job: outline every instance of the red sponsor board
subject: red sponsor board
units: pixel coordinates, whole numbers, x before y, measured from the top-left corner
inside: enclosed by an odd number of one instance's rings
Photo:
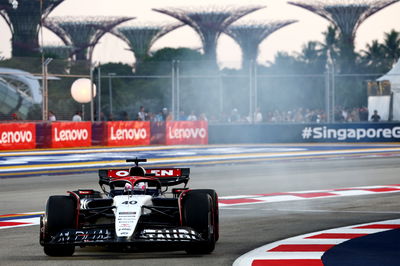
[[[166,145],[194,144],[208,144],[208,125],[207,121],[174,121],[172,122],[166,122]]]
[[[32,149],[36,148],[36,125],[33,123],[4,123],[0,125],[0,150],[7,150],[28,149]]]
[[[178,168],[169,168],[161,169],[163,168],[158,168],[156,169],[146,169],[146,174],[151,174],[158,178],[163,177],[180,177],[182,173],[182,170]],[[109,169],[107,173],[108,177],[115,178],[121,178],[129,176],[129,169]],[[152,177],[154,176],[150,176],[148,177]]]
[[[106,136],[103,136],[105,143],[103,144],[110,146],[120,146],[143,145],[150,145],[150,122],[146,121],[117,121],[115,122],[107,122],[106,126],[107,128],[107,132]]]
[[[92,126],[91,122],[51,122],[51,143],[48,144],[49,148],[77,147],[91,146],[92,136]]]

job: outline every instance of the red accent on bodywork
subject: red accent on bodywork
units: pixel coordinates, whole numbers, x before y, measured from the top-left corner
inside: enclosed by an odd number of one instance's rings
[[[177,168],[168,168],[164,169],[146,169],[146,173],[149,174],[155,174],[156,177],[180,177],[181,175],[181,169]]]
[[[145,169],[147,174],[155,174],[155,177],[159,178],[166,177],[164,178],[173,177],[180,177],[182,173],[181,169],[179,168],[165,168],[163,169],[159,168],[155,169],[149,168],[150,169]],[[129,175],[129,169],[109,169],[107,173],[107,176],[111,178],[121,178],[128,177]]]
[[[75,197],[77,203],[76,208],[76,215],[75,228],[78,229],[79,227],[79,223],[80,207],[80,199],[79,195],[78,195],[74,192],[68,191],[66,192]]]
[[[118,178],[113,179],[112,181],[125,181],[131,183],[133,185],[134,185],[139,182],[152,181],[158,181],[158,179],[149,177],[141,177],[133,176],[135,177],[129,176],[128,177]]]
[[[181,194],[181,193],[186,191],[189,189],[185,188],[181,188],[183,189],[174,189],[173,192],[175,194]]]
[[[119,170],[110,169],[109,171],[108,169],[107,175],[108,177],[113,178],[121,178],[129,176],[129,170],[127,169],[117,169]]]
[[[93,193],[93,191],[91,190],[79,190],[79,194],[84,195],[92,195]]]
[[[183,222],[182,207],[182,201],[184,196],[190,191],[192,190],[185,190],[185,191],[181,193],[179,197],[178,204],[180,219],[180,225],[183,226]]]

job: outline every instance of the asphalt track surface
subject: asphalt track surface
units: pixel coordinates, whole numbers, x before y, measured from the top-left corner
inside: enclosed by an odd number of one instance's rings
[[[386,194],[319,199],[236,206],[221,209],[221,236],[213,254],[202,256],[190,256],[182,252],[172,252],[130,253],[110,251],[97,248],[78,249],[74,256],[69,258],[54,258],[45,256],[38,242],[38,226],[24,227],[0,230],[0,265],[171,265],[231,265],[236,258],[253,249],[268,243],[294,236],[311,232],[350,225],[392,219],[400,218],[399,193]],[[296,191],[331,189],[378,185],[400,184],[399,172],[400,168],[400,157],[373,157],[367,158],[314,159],[296,161],[270,161],[248,164],[229,164],[209,166],[197,166],[192,168],[190,188],[215,188],[220,196]],[[63,194],[67,190],[79,188],[97,188],[97,175],[92,173],[87,174],[42,176],[0,179],[0,190],[1,214],[37,211],[43,211],[48,195]]]

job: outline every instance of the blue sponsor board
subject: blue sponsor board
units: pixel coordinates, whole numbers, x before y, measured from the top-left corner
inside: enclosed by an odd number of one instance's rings
[[[362,124],[332,124],[320,125],[304,126],[301,132],[301,136],[304,141],[310,140],[313,142],[380,142],[400,142],[400,124],[384,123],[364,123]]]
[[[247,124],[227,125],[209,125],[209,144],[236,143],[319,143],[328,142],[332,143],[349,142],[400,142],[400,123],[336,123],[334,124],[259,124],[251,125]]]

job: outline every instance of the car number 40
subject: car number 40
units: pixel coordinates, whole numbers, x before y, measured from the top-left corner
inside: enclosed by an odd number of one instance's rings
[[[120,204],[129,205],[133,205],[137,204],[137,201],[131,200],[133,201],[125,201]]]

